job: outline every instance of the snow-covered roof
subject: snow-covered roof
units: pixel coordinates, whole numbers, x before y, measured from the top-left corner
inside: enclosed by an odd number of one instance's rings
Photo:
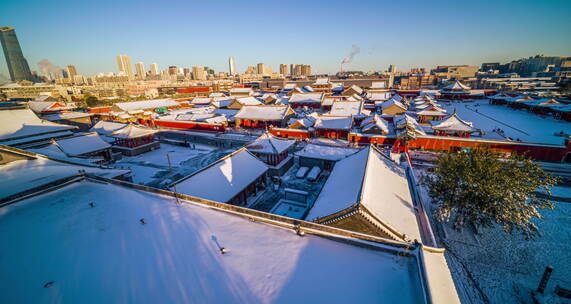
[[[315,124],[315,129],[322,129],[343,130],[347,130],[351,129],[353,120],[352,117],[329,116],[322,115],[318,117],[317,121]]]
[[[233,88],[230,90],[230,94],[241,94],[239,95],[246,94],[251,95],[253,94],[253,90],[250,88]]]
[[[85,180],[2,208],[0,214],[0,244],[10,244],[3,247],[0,268],[9,279],[3,281],[2,299],[7,303],[21,303],[56,302],[62,299],[74,303],[90,301],[100,303],[118,302],[137,303],[219,302],[228,303],[293,303],[310,302],[377,303],[385,301],[403,303],[457,303],[449,299],[456,293],[439,298],[433,296],[442,276],[435,277],[435,282],[425,282],[421,273],[423,266],[416,249],[401,255],[386,249],[390,245],[370,243],[365,246],[354,245],[354,240],[332,234],[327,238],[309,233],[302,237],[279,225],[255,222],[245,216],[184,200],[178,206],[171,197],[118,185]],[[430,266],[439,266],[429,255]],[[41,287],[51,280],[52,286],[47,289]],[[220,254],[220,247],[226,248],[225,254]],[[139,219],[144,219],[145,225],[140,224]],[[430,294],[424,291],[430,285]]]
[[[41,135],[76,129],[76,127],[54,123],[46,120],[42,120],[29,109],[4,109],[0,110],[0,142]]]
[[[342,159],[359,151],[358,149],[338,147],[322,145],[311,144],[307,144],[302,150],[296,153],[297,156],[303,157],[319,159],[337,161]]]
[[[470,87],[466,86],[457,80],[453,83],[448,85],[443,88],[444,90],[453,91],[459,91],[470,90]]]
[[[214,97],[211,103],[214,106],[218,108],[221,108],[229,106],[234,100],[234,99],[226,97]]]
[[[369,92],[368,94],[367,92],[366,98],[372,101],[382,101],[390,99],[391,95],[391,93],[389,92]]]
[[[208,97],[196,97],[189,103],[194,104],[210,104],[210,103],[212,100],[212,98]]]
[[[374,215],[384,226],[403,234],[410,240],[416,239],[421,241],[421,237],[407,179],[403,169],[381,154],[373,148],[368,147],[351,156],[336,163],[327,181],[315,202],[313,207],[308,214],[307,219],[312,220],[339,212],[359,203]]]
[[[87,117],[89,117],[93,114],[81,112],[62,112],[58,113],[55,113],[41,116],[45,119],[51,121],[56,121],[60,120],[73,119]]]
[[[349,116],[361,114],[362,104],[362,102],[358,101],[337,101],[333,102],[332,107],[329,113],[329,115],[334,116]]]
[[[381,108],[384,109],[391,107],[391,106],[395,106],[404,110],[407,110],[406,106],[399,101],[393,98],[390,99],[380,104]]]
[[[287,83],[286,85],[285,83],[284,90],[292,90],[298,86],[294,83]]]
[[[479,129],[474,128],[472,123],[460,119],[456,113],[454,113],[443,120],[435,121],[431,121],[432,128],[435,130],[444,131],[450,131],[471,132],[475,132]]]
[[[95,152],[106,149],[112,147],[108,143],[103,140],[96,132],[88,134],[82,135],[66,138],[56,140],[56,144],[60,147],[65,154],[72,156],[77,156],[81,155]]]
[[[62,104],[58,103],[60,102],[50,101],[29,101],[27,104],[32,111],[36,113],[49,112],[71,109],[72,108]]]
[[[102,135],[109,135],[114,132],[127,126],[127,124],[109,121],[98,121],[90,130],[90,131],[94,131]]]
[[[296,93],[298,94],[294,94],[290,97],[289,102],[290,104],[301,103],[317,103],[321,104],[324,94],[322,93]]]
[[[308,114],[301,118],[291,118],[289,122],[288,121],[288,125],[298,124],[303,127],[305,128],[309,128],[314,126],[317,120],[319,115],[315,112],[311,112],[313,113]]]
[[[180,104],[171,99],[155,99],[153,100],[133,101],[129,102],[125,102],[115,103],[114,106],[116,106],[123,111],[141,110],[161,108],[170,107],[176,107]]]
[[[219,202],[228,202],[239,193],[268,170],[267,166],[244,148],[241,149],[176,183],[177,192]]]
[[[319,78],[315,81],[314,85],[329,85],[330,83],[330,82],[329,78]]]
[[[374,89],[386,89],[386,84],[383,80],[382,82],[372,82],[371,87],[369,88]]]
[[[247,149],[253,152],[263,153],[268,154],[280,154],[290,148],[296,141],[292,140],[283,139],[275,137],[270,134],[265,133],[253,142],[246,146]]]
[[[107,169],[89,166],[75,165],[45,158],[46,157],[40,157],[33,159],[25,159],[13,161],[6,164],[0,165],[0,183],[3,187],[0,187],[0,199],[6,198],[13,195],[38,187],[49,184],[58,180],[74,176],[79,174],[79,170],[84,170],[88,173],[94,174],[105,177],[112,178],[128,173],[128,170],[111,169]]]
[[[361,129],[364,133],[365,132],[375,127],[378,127],[381,131],[385,133],[389,133],[389,129],[387,121],[381,117],[377,114],[375,114],[368,117],[361,122]]]
[[[153,135],[159,131],[156,130],[139,127],[132,124],[131,124],[123,128],[116,131],[115,131],[108,136],[121,139],[131,139]]]
[[[258,106],[243,106],[240,110],[235,116],[234,118],[266,121],[278,121],[284,119],[290,109],[288,106],[274,105],[260,105]]]
[[[302,87],[302,91],[303,91],[307,93],[315,92],[314,91],[314,90],[311,86],[307,85]]]
[[[212,93],[208,96],[212,98],[215,97],[227,97],[224,93],[220,92],[215,92],[213,93]]]
[[[254,106],[263,104],[259,100],[254,97],[243,97],[241,98],[237,98],[236,101],[242,105],[247,106]]]
[[[426,133],[420,124],[413,118],[407,114],[403,114],[395,117],[393,122],[396,129],[407,130],[411,131],[418,135],[426,135]]]
[[[361,94],[363,93],[363,89],[356,85],[351,85],[347,90],[347,91],[352,90],[356,92],[357,94]]]

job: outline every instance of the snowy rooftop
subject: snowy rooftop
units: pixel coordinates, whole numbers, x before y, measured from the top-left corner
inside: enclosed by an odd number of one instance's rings
[[[251,93],[254,91],[250,88],[232,88],[230,91],[230,93]]]
[[[315,129],[322,129],[343,130],[347,130],[351,129],[353,120],[352,117],[329,116],[319,116],[315,124]]]
[[[335,101],[332,105],[331,112],[330,110],[329,115],[334,116],[349,116],[361,114],[361,110],[362,104],[360,101]]]
[[[362,131],[365,132],[375,127],[378,127],[381,131],[385,133],[389,133],[389,129],[388,122],[377,114],[373,114],[362,121],[360,126]]]
[[[330,84],[330,82],[329,78],[319,78],[315,81],[314,85],[326,85]]]
[[[288,106],[270,105],[261,105],[259,106],[245,106],[241,108],[239,112],[235,116],[235,118],[244,119],[256,120],[269,121],[278,121],[284,119],[288,112],[292,112]]]
[[[371,87],[369,88],[374,89],[386,89],[386,83],[384,82],[372,82]]]
[[[285,151],[291,147],[295,142],[294,140],[290,140],[278,138],[271,135],[267,133],[265,133],[246,147],[250,151],[269,154],[279,154]]]
[[[108,135],[115,138],[126,139],[138,138],[141,137],[150,136],[158,132],[157,130],[139,127],[132,124],[131,124],[126,127],[118,130],[114,132],[110,135]]]
[[[237,98],[236,101],[241,104],[244,105],[251,106],[260,105],[263,103],[254,97],[243,97],[241,98]]]
[[[114,132],[127,126],[127,124],[109,121],[98,121],[90,130],[98,133],[101,135],[109,135]]]
[[[90,113],[77,112],[73,112],[69,111],[71,112],[65,112],[57,113],[46,115],[43,116],[44,119],[51,121],[80,118],[92,116],[91,115]]]
[[[250,220],[245,217],[186,201],[177,206],[173,198],[108,183],[98,183],[86,180],[0,208],[0,243],[11,245],[3,247],[0,272],[11,279],[3,281],[0,302],[8,303],[70,302],[75,303],[89,301],[100,303],[119,302],[134,303],[187,302],[210,303],[214,302],[283,303],[317,302],[376,303],[385,301],[403,303],[456,303],[455,292],[449,290],[439,298],[434,286],[442,285],[440,269],[433,270],[441,261],[427,266],[435,280],[429,284],[423,280],[421,259],[414,252],[410,255],[400,255],[376,249],[383,245],[359,246],[311,234],[299,237],[289,229]],[[426,299],[425,288],[429,288],[432,299]],[[226,254],[220,254],[219,246],[227,249]],[[42,288],[48,282],[53,282],[51,287]],[[145,218],[145,226],[138,221]],[[432,263],[432,255],[426,258]]]
[[[235,196],[268,170],[268,167],[255,156],[250,153],[246,149],[242,148],[207,167],[177,182],[176,187],[177,191],[181,193],[219,202],[228,202]]]
[[[34,159],[25,159],[13,161],[0,166],[0,183],[2,186],[0,192],[0,199],[6,198],[10,196],[66,178],[79,174],[79,170],[84,170],[87,172],[109,178],[113,178],[127,173],[129,171],[116,169],[108,169],[69,164],[41,157]]]
[[[7,141],[9,140],[57,132],[75,129],[77,127],[53,123],[39,118],[30,109],[5,109],[0,111],[0,141]]]
[[[108,143],[103,140],[98,134],[94,132],[89,134],[66,138],[56,140],[57,144],[65,154],[72,156],[76,156],[95,152],[106,149],[112,147]]]
[[[467,86],[456,80],[455,82],[451,84],[444,87],[443,89],[446,90],[453,91],[457,91],[470,90],[470,87]]]
[[[433,129],[443,131],[451,131],[472,132],[476,132],[478,129],[474,128],[472,123],[460,119],[456,113],[455,113],[442,120],[436,121],[431,121],[432,127]]]
[[[351,148],[346,148],[329,146],[312,144],[307,144],[302,150],[296,153],[297,156],[304,157],[320,159],[331,160],[335,161],[340,160],[359,151],[359,150]]]
[[[172,99],[157,99],[153,100],[136,101],[128,102],[114,103],[115,106],[124,111],[140,110],[160,108],[171,107],[175,107],[180,105]]]
[[[321,103],[323,98],[323,93],[296,93],[298,94],[294,94],[290,97],[289,102],[290,104],[301,103]]]
[[[386,226],[392,228],[400,233],[405,235],[412,240],[416,239],[422,241],[411,196],[408,183],[403,169],[398,166],[374,149],[366,148],[357,153],[342,160],[337,163],[307,217],[309,221],[320,217],[324,217],[346,209],[358,203],[362,205]]]

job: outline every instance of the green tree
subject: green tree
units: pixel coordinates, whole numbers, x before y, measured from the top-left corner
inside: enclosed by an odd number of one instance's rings
[[[538,228],[531,219],[542,219],[539,209],[553,209],[554,205],[545,198],[536,195],[536,191],[542,190],[551,195],[550,188],[558,182],[558,178],[546,173],[535,163],[530,159],[520,155],[512,155],[503,159],[498,153],[485,149],[477,149],[469,152],[447,152],[438,157],[436,170],[424,179],[428,186],[430,195],[437,206],[435,215],[438,220],[452,222],[454,228],[459,230],[468,225],[488,227],[498,224],[507,232],[520,231],[528,238],[532,238],[539,233]]]

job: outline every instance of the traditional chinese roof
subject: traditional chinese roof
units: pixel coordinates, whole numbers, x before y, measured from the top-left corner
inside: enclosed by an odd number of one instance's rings
[[[132,139],[137,138],[154,135],[154,134],[158,132],[157,130],[139,127],[132,124],[131,124],[123,128],[118,130],[110,134],[109,136],[114,138],[125,139]]]
[[[362,132],[366,132],[376,127],[383,133],[389,133],[389,127],[387,121],[381,117],[377,114],[373,114],[362,121],[360,127],[361,125],[361,130]]]
[[[321,104],[322,100],[323,100],[324,94],[322,93],[298,93],[292,95],[289,100],[289,104],[304,103],[312,103]]]
[[[443,90],[452,91],[463,91],[470,90],[470,87],[466,86],[457,80],[455,82],[451,84],[444,87]]]
[[[454,113],[443,120],[437,121],[431,121],[432,127],[434,130],[455,132],[453,131],[464,132],[469,132],[469,133],[478,131],[478,129],[474,128],[472,123],[460,119],[456,113]]]
[[[289,106],[283,105],[260,105],[256,106],[243,106],[238,113],[234,116],[235,118],[252,120],[269,121],[280,121],[284,119],[288,114],[293,114],[293,110]]]
[[[66,138],[59,139],[55,140],[57,145],[66,155],[73,156],[78,156],[91,153],[97,152],[112,147],[108,143],[103,140],[95,131],[93,133],[77,136]]]
[[[353,120],[352,117],[340,116],[327,116],[323,115],[318,117],[315,127],[316,129],[320,129],[343,130],[347,130],[351,129]]]
[[[259,137],[253,142],[247,145],[246,148],[250,151],[259,153],[270,154],[280,154],[288,149],[295,144],[294,140],[281,139],[273,136],[267,133],[265,133]]]

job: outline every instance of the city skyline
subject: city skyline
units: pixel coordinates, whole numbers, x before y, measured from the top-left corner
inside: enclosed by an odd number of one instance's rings
[[[337,1],[318,1],[307,4],[282,7],[280,12],[301,19],[312,18],[312,22],[301,25],[287,21],[262,23],[251,17],[231,26],[205,22],[213,15],[203,13],[216,11],[219,19],[253,12],[263,4],[255,2],[246,7],[233,3],[206,3],[196,4],[174,3],[167,9],[129,3],[112,3],[118,9],[110,11],[105,1],[87,10],[81,10],[82,3],[72,5],[66,2],[50,3],[23,2],[3,4],[0,13],[1,26],[12,26],[17,30],[20,43],[31,70],[39,70],[37,62],[46,59],[63,69],[68,65],[76,66],[79,74],[87,76],[118,71],[113,59],[119,54],[128,54],[134,62],[156,62],[161,70],[173,66],[183,67],[208,66],[218,71],[228,71],[228,57],[234,55],[237,73],[243,73],[248,65],[254,65],[261,62],[277,71],[280,64],[303,62],[311,64],[315,73],[334,73],[340,70],[340,63],[351,51],[353,44],[361,49],[352,62],[343,65],[345,70],[386,70],[389,64],[394,64],[401,70],[417,67],[431,68],[437,65],[472,64],[495,61],[504,62],[537,54],[552,56],[568,55],[571,51],[571,41],[564,39],[566,29],[571,27],[570,15],[571,3],[563,1],[550,1],[539,3],[528,1],[499,1],[493,7],[442,0],[438,5],[419,2],[414,4],[416,10],[410,11],[410,3],[406,6],[388,2],[362,1],[351,4],[359,19],[349,18]],[[280,29],[279,43],[271,43],[271,39],[245,39],[255,24],[257,36],[266,37]],[[119,18],[120,12],[128,10],[136,11],[149,18]],[[47,24],[41,15],[49,6],[53,16]],[[0,59],[0,73],[8,77],[6,62]],[[17,18],[20,10],[25,10],[29,18]],[[195,13],[190,17],[184,13],[191,6]],[[187,27],[176,26],[180,20],[185,20]],[[311,35],[299,35],[300,31],[305,31]],[[335,36],[345,37],[341,42]],[[208,31],[202,31],[207,23]]]

